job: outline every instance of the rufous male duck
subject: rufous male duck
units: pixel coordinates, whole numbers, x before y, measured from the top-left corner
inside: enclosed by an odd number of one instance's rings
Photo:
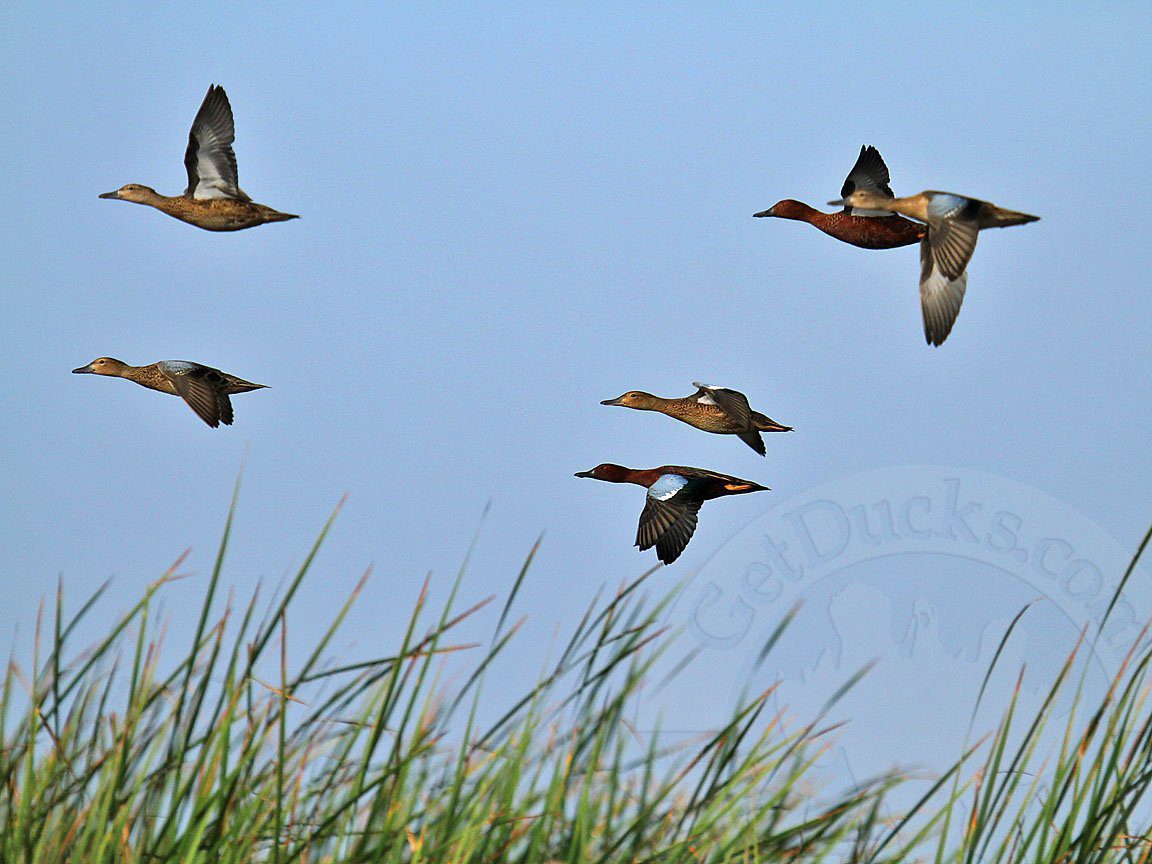
[[[253,383],[211,367],[185,360],[172,360],[160,361],[144,366],[132,366],[112,357],[99,357],[87,365],[72,370],[74,374],[93,374],[124,378],[145,387],[182,398],[205,423],[214,428],[233,424],[233,409],[228,396],[258,389],[264,389],[267,385]]]
[[[966,269],[971,259],[980,230],[1013,226],[1038,221],[1039,217],[1021,212],[1004,209],[988,202],[951,193],[928,190],[913,196],[894,198],[866,189],[857,189],[840,199],[828,203],[860,208],[883,210],[912,218],[926,224],[927,231],[920,245],[921,270],[920,291],[926,341],[939,346],[947,337],[959,312],[964,296],[967,278]]]
[[[832,237],[858,247],[870,249],[888,249],[911,245],[920,241],[925,232],[924,226],[919,223],[885,211],[876,209],[862,209],[844,206],[842,210],[831,213],[823,213],[802,202],[785,198],[766,210],[754,214],[755,217],[774,217],[806,222]],[[889,170],[877,149],[872,146],[862,146],[857,160],[842,186],[841,195],[845,198],[857,189],[867,190],[891,197]]]
[[[601,405],[618,406],[659,412],[706,432],[735,435],[762,456],[766,455],[766,448],[760,433],[764,431],[773,432],[791,432],[792,427],[780,424],[763,414],[751,410],[746,396],[738,391],[694,382],[693,386],[698,388],[694,394],[680,398],[662,398],[643,391],[629,391],[616,398],[602,401]]]
[[[612,463],[603,463],[590,470],[576,473],[575,477],[590,478],[615,483],[631,483],[648,488],[645,505],[640,518],[635,545],[643,551],[655,546],[659,560],[667,565],[673,563],[680,555],[694,534],[700,505],[705,501],[720,497],[768,490],[765,486],[735,477],[693,467],[668,465],[650,469],[632,469]]]
[[[99,198],[122,200],[151,206],[177,219],[206,230],[220,232],[241,230],[272,222],[279,222],[299,218],[293,214],[279,212],[265,205],[256,203],[238,186],[237,160],[232,147],[235,137],[232,109],[224,89],[218,85],[211,85],[193,122],[184,159],[189,185],[181,196],[165,197],[146,185],[130,183],[112,192],[101,194]]]

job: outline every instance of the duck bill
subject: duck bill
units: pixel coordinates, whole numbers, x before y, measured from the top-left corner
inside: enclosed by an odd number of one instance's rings
[[[88,374],[93,373],[93,371],[90,364],[72,370],[72,374]]]
[[[603,400],[599,403],[602,405],[613,406],[618,406],[622,405],[623,396],[612,399]]]
[[[109,192],[98,195],[99,199],[119,199],[119,190],[116,190]]]
[[[848,206],[848,202],[842,198],[840,199],[834,200],[827,202],[829,206],[835,206],[839,207]]]
[[[777,215],[774,210],[775,209],[770,207],[766,210],[761,211],[753,214],[754,218],[770,217],[774,217]]]
[[[586,471],[576,472],[573,476],[580,478],[594,478],[593,471],[590,470]]]

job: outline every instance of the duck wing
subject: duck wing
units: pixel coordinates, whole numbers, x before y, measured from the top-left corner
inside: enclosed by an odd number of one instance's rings
[[[895,197],[889,185],[890,179],[888,168],[875,146],[861,146],[860,155],[847,177],[841,189],[841,197],[846,198],[857,190],[872,191],[890,198]],[[850,215],[870,217],[888,217],[893,215],[887,211],[877,210],[855,209],[845,205],[844,212]]]
[[[697,392],[690,397],[703,404],[709,404],[717,406],[736,423],[745,428],[751,428],[751,410],[746,396],[740,392],[726,388],[714,387],[694,381],[692,385],[698,388]]]
[[[766,447],[760,432],[757,429],[740,433],[737,433],[737,437],[749,446],[761,456],[766,456]]]
[[[931,238],[935,230],[930,228],[920,245],[921,268],[920,285],[920,294],[925,337],[928,343],[935,346],[941,345],[949,334],[957,317],[965,295],[967,279],[967,273],[965,269],[955,278],[950,278],[938,267],[933,251]]]
[[[222,424],[231,425],[233,421],[233,413],[230,400],[218,387],[223,380],[222,375],[218,370],[188,361],[162,361],[156,365],[172,384],[176,392],[206,424],[214,428]]]
[[[667,465],[659,468],[664,474],[650,490],[663,481],[668,474],[686,482],[683,492],[705,500],[721,495],[764,490],[770,488],[734,476],[695,467]]]
[[[684,491],[691,489],[691,481],[687,478],[669,474],[661,477],[649,489],[644,508],[640,517],[636,541],[636,545],[643,551],[655,546],[658,557],[664,564],[670,564],[678,558],[692,537],[696,528],[699,509],[703,501]]]
[[[929,229],[924,241],[929,243],[935,267],[950,280],[958,279],[967,267],[976,245],[979,229],[978,217],[985,202],[945,193],[934,193],[926,206],[926,219]]]
[[[231,198],[246,201],[252,200],[238,186],[237,160],[232,147],[235,138],[233,114],[228,98],[223,88],[217,85],[211,85],[189,131],[189,141],[184,160],[188,176],[188,185],[185,196],[197,199]]]

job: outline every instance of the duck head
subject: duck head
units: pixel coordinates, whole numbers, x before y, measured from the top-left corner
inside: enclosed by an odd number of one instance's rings
[[[156,190],[140,184],[129,183],[113,191],[101,194],[97,197],[102,199],[123,200],[139,203],[146,203],[157,196]]]
[[[112,376],[121,376],[123,372],[127,368],[127,364],[117,359],[109,357],[99,357],[84,366],[72,370],[73,374],[94,374]]]
[[[808,205],[793,199],[782,199],[766,210],[754,213],[753,217],[774,217],[804,221],[808,221],[809,215],[815,211]]]
[[[628,476],[632,473],[631,469],[612,463],[603,463],[589,470],[575,473],[575,477],[596,479],[616,483],[628,482]]]
[[[626,407],[642,410],[651,410],[657,402],[658,397],[643,391],[629,391],[614,399],[602,400],[600,404],[604,405]]]

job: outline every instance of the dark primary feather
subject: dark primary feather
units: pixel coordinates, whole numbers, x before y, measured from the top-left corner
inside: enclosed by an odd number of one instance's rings
[[[884,161],[876,148],[870,145],[862,147],[857,161],[849,173],[841,189],[841,197],[846,198],[858,189],[872,190],[880,192],[890,197],[895,197],[889,185],[890,180],[889,171]],[[846,212],[851,208],[845,207]]]
[[[978,237],[979,228],[977,222],[964,219],[942,219],[929,222],[929,231],[923,242],[928,243],[937,268],[949,279],[956,280],[964,273],[974,251]]]
[[[185,191],[185,196],[204,198],[223,196],[245,201],[251,200],[238,186],[237,160],[232,147],[235,137],[232,109],[224,89],[218,85],[211,85],[190,129],[188,146],[185,155],[185,164],[188,175],[188,187]],[[214,190],[216,195],[207,194]]]
[[[746,396],[738,391],[725,388],[714,388],[701,386],[696,396],[705,395],[711,398],[715,404],[737,424],[746,427],[751,425],[751,410]]]
[[[165,369],[164,374],[172,383],[177,393],[205,423],[214,428],[222,424],[231,425],[234,419],[232,407],[226,391],[227,381],[222,373],[212,367],[196,366],[185,371],[178,372]]]
[[[935,346],[941,345],[949,334],[957,317],[966,292],[967,273],[965,269],[956,279],[949,279],[935,263],[930,239],[927,235],[921,243],[920,252],[921,261],[920,294],[925,337],[928,343]]]
[[[752,430],[747,432],[737,433],[738,438],[747,444],[761,456],[766,456],[766,447],[759,430]]]
[[[651,496],[651,488],[640,518],[636,543],[643,551],[655,545],[659,559],[668,565],[678,558],[691,539],[696,528],[699,510],[703,501],[729,494],[756,491],[766,488],[731,476],[685,466],[664,466],[664,476],[671,474],[688,480],[672,497],[661,500]]]
[[[636,544],[642,551],[656,546],[658,558],[665,564],[670,564],[678,558],[692,537],[696,528],[701,500],[684,496],[683,491],[670,499],[663,501],[648,497],[639,522]]]

